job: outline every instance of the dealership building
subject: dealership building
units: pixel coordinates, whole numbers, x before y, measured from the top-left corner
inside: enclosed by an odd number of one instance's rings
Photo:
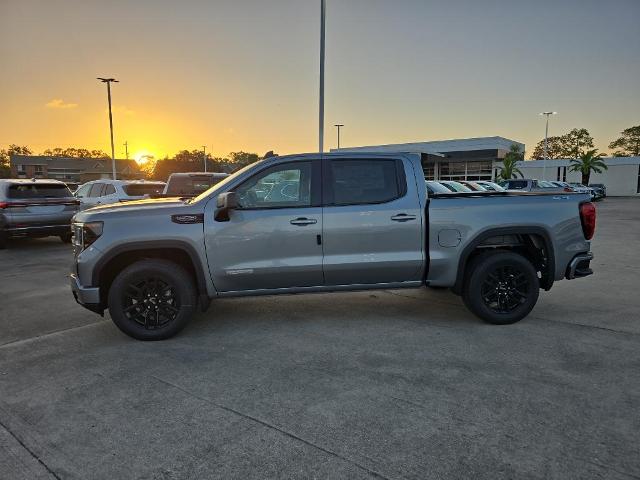
[[[521,151],[525,151],[525,144],[501,136],[475,138],[378,145],[332,149],[335,152],[417,153],[421,155],[423,171],[427,180],[493,180],[497,178],[502,160],[514,144],[519,146]],[[604,183],[607,187],[607,194],[611,196],[634,196],[640,194],[640,157],[612,157],[603,159],[609,168],[600,174],[592,172],[590,183]],[[582,175],[578,172],[570,172],[570,159],[561,160],[534,160],[518,162],[518,167],[526,178],[579,182]]]

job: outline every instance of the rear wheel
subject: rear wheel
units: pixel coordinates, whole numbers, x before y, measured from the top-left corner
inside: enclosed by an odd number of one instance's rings
[[[463,293],[463,299],[466,306],[476,315],[488,323],[502,325],[514,323],[528,315],[535,305],[539,295],[539,281],[535,267],[523,256],[513,252],[501,251],[481,254],[472,261]]]
[[[121,331],[134,338],[141,340],[162,340],[173,336],[185,327],[194,313],[197,299],[192,277],[181,267],[173,262],[157,259],[150,259],[136,262],[120,272],[111,285],[108,297],[108,306],[112,319]]]
[[[7,236],[5,232],[0,231],[0,249],[5,249],[7,246]]]

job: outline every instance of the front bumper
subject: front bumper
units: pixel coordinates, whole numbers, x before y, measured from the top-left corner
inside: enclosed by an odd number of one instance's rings
[[[589,252],[577,255],[572,259],[572,260],[567,267],[566,274],[566,279],[572,279],[584,277],[591,275],[593,271],[590,267],[590,262],[594,257],[593,252]]]
[[[83,287],[80,283],[77,275],[72,273],[70,276],[70,283],[72,292],[77,303],[83,306],[93,312],[102,315],[104,314],[104,308],[102,305],[100,297],[100,289],[97,287]]]

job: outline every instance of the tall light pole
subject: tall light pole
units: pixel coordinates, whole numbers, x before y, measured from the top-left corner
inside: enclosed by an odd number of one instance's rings
[[[544,148],[543,174],[543,180],[547,179],[546,178],[546,162],[548,159],[548,135],[549,117],[558,113],[559,112],[550,111],[546,112],[542,112],[538,115],[542,115],[546,117],[545,139]]]
[[[126,160],[129,160],[128,147],[128,141],[125,141],[123,145],[125,146],[125,156]]]
[[[202,148],[203,148],[203,152],[204,168],[204,172],[207,172],[207,164],[206,149],[206,145],[203,145]]]
[[[337,127],[337,149],[340,149],[340,128],[345,126],[343,125],[345,124],[334,124],[335,127]]]
[[[111,141],[112,163],[112,176],[115,181],[116,177],[116,171],[115,152],[114,147],[113,128],[112,115],[111,100],[110,85],[112,82],[119,83],[117,79],[111,78],[106,78],[96,77],[100,81],[107,84],[108,102],[109,114],[110,136]]]
[[[320,40],[320,70],[319,93],[319,152],[323,154],[324,121],[324,81],[325,59],[325,13],[326,9],[325,0],[321,0],[321,17]]]

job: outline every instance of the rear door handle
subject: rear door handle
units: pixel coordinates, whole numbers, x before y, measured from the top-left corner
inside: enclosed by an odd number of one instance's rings
[[[415,220],[417,217],[414,215],[409,215],[404,213],[400,213],[391,217],[391,221],[404,222]]]
[[[289,222],[293,225],[304,226],[314,224],[318,223],[316,219],[311,219],[304,217],[298,217],[300,218],[293,219]]]

